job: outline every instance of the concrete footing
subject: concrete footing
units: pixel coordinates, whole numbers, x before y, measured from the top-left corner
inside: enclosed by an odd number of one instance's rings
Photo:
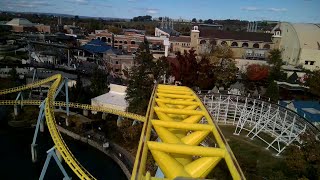
[[[32,161],[33,163],[37,162],[38,158],[37,160],[37,151],[36,146],[37,148],[36,144],[31,144],[31,149]]]
[[[45,124],[44,119],[43,119],[41,120],[40,121],[40,132],[44,132],[45,127],[44,129],[44,122]]]
[[[14,116],[18,116],[20,110],[18,105],[14,105]]]
[[[88,110],[84,109],[83,111],[83,115],[86,116],[88,116],[89,112]]]
[[[106,113],[102,113],[102,120],[106,120],[106,116],[107,114]]]
[[[118,116],[117,122],[117,126],[119,127],[123,126],[122,125],[123,118],[120,116]]]
[[[68,128],[69,125],[69,117],[66,117],[65,119],[65,123]]]
[[[62,156],[58,150],[55,150],[55,152],[60,162],[62,162],[63,158],[62,160]]]

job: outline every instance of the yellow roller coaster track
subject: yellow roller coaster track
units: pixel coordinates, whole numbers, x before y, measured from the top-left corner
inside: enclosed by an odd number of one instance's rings
[[[58,130],[57,127],[54,114],[54,106],[66,106],[66,102],[54,101],[54,96],[58,87],[62,80],[62,75],[58,74],[45,79],[31,84],[26,85],[3,90],[0,90],[0,95],[8,94],[10,93],[19,92],[53,82],[49,88],[48,95],[45,101],[45,113],[46,121],[49,131],[54,143],[56,148],[62,156],[65,161],[75,174],[81,179],[95,179],[76,159],[71,152],[63,140],[61,135]],[[79,108],[84,109],[95,111],[110,113],[137,120],[144,121],[145,117],[134,114],[112,109],[101,107],[97,107],[84,104],[74,103],[69,103],[69,107]],[[14,105],[18,104],[31,105],[40,105],[43,101],[35,100],[25,100],[21,101],[9,100],[0,100],[0,105]]]
[[[146,171],[146,163],[149,150],[164,174],[166,178],[172,179],[178,177],[184,177],[203,178],[207,176],[220,160],[224,159],[233,179],[245,179],[243,174],[232,152],[224,138],[220,130],[211,117],[202,103],[194,92],[190,88],[165,85],[159,85],[154,87],[154,91],[150,100],[146,117],[127,112],[102,107],[92,106],[85,104],[73,103],[69,103],[69,107],[85,109],[94,111],[110,113],[124,117],[145,122],[141,135],[140,141],[132,175],[132,179],[151,179],[150,173]],[[75,174],[81,179],[95,179],[76,159],[68,148],[61,136],[57,128],[54,113],[54,107],[59,106],[66,107],[67,103],[59,101],[54,101],[55,94],[62,80],[62,76],[58,74],[45,79],[31,84],[3,90],[0,90],[0,95],[19,92],[46,84],[51,83],[45,103],[45,115],[48,128],[56,148],[62,156],[65,161]],[[43,102],[39,100],[0,100],[0,105],[16,105],[20,104],[27,105],[39,105]],[[216,147],[205,147],[200,145],[203,140],[212,134],[216,143]],[[151,128],[154,128],[162,142],[150,141]]]
[[[126,112],[114,109],[107,108],[100,106],[93,106],[86,104],[84,104],[69,102],[68,105],[71,108],[75,108],[89,110],[99,112],[103,112],[112,114],[117,115],[131,119],[137,120],[143,122],[145,121],[145,117],[143,116],[128,112]],[[42,101],[40,100],[0,100],[0,105],[41,105]],[[63,101],[54,101],[54,106],[59,107],[66,107],[67,105],[67,103]]]
[[[232,152],[218,127],[215,123],[203,104],[194,92],[190,89],[186,87],[165,85],[158,85],[154,90],[150,101],[145,123],[141,134],[140,141],[132,175],[132,179],[154,179],[146,169],[146,163],[148,158],[148,152],[150,151],[154,159],[166,178],[173,179],[178,177],[205,178],[216,166],[221,160],[225,160],[230,173],[233,179],[245,179],[245,178]],[[208,147],[200,145],[203,140],[210,136],[215,140],[216,147]],[[153,127],[161,141],[154,141],[150,140],[151,130]]]

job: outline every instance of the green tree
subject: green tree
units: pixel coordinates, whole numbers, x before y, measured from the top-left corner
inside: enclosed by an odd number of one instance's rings
[[[15,67],[11,67],[13,68],[9,71],[10,78],[13,83],[11,86],[12,87],[18,86],[22,83],[20,83],[20,79]]]
[[[108,92],[109,91],[108,87],[109,83],[107,80],[107,74],[102,70],[97,67],[96,67],[93,72],[91,79],[91,88],[92,94],[94,97]]]
[[[189,51],[184,51],[184,55],[179,52],[176,53],[177,65],[172,67],[172,72],[175,77],[175,79],[181,82],[182,82],[183,85],[190,87],[192,87],[196,85],[197,75],[197,71],[198,65],[196,57],[196,54],[194,49],[190,49]]]
[[[305,134],[301,136],[302,144],[300,147],[294,146],[289,146],[285,152],[285,160],[288,172],[294,179],[304,178],[305,179],[319,179],[320,175],[320,154],[318,150],[320,149],[320,145],[319,140],[318,141],[314,135],[312,135]]]
[[[282,57],[281,59],[281,54],[282,52],[278,49],[274,49],[269,52],[268,61],[268,62],[271,66],[269,77],[269,82],[275,80],[279,81],[277,80],[285,79],[285,75],[282,71],[281,73],[281,67],[283,64]]]
[[[316,94],[314,95],[320,96],[320,82],[319,84],[320,70],[318,69],[312,72],[308,73],[306,81],[306,85],[309,86],[310,89],[309,89],[311,93]]]
[[[269,84],[266,91],[265,95],[270,98],[271,101],[276,102],[278,101],[279,97],[279,89],[277,83],[273,81],[274,82],[269,83]]]
[[[204,21],[201,19],[199,19],[199,22],[202,23]]]
[[[231,84],[236,80],[236,75],[238,71],[238,69],[235,64],[235,60],[233,55],[233,51],[228,46],[224,46],[218,45],[219,46],[214,46],[209,54],[207,55],[210,60],[210,61],[213,66],[214,78],[215,84],[219,86],[223,86],[227,87]]]
[[[122,31],[122,29],[118,27],[113,26],[109,26],[108,29],[108,31],[113,33],[116,34],[120,34]]]
[[[194,18],[193,17],[192,22],[196,22],[195,23],[198,21],[196,20],[198,19]]]
[[[128,107],[128,111],[139,114],[145,115],[148,105],[149,101],[154,85],[154,81],[159,81],[161,76],[164,72],[168,72],[167,68],[168,66],[164,57],[155,62],[153,56],[150,52],[148,43],[144,41],[140,46],[138,50],[137,55],[135,59],[135,64],[129,72],[128,83],[126,94],[126,99],[129,105]]]
[[[77,76],[76,82],[76,86],[75,84],[72,88],[71,86],[69,96],[71,102],[84,103],[90,103],[90,99],[93,97],[91,91],[83,87],[83,84],[81,79],[81,75],[79,73]]]
[[[198,70],[198,78],[196,82],[198,87],[201,89],[212,89],[214,86],[214,67],[208,58],[204,56],[202,56],[200,62],[199,60],[197,68]]]
[[[214,21],[211,19],[207,19],[209,20],[205,20],[204,23],[209,24],[213,24]]]

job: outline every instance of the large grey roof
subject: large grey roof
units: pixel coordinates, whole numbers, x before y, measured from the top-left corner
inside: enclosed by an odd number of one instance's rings
[[[5,24],[8,24],[6,25],[17,26],[33,26],[34,24],[28,20],[24,18],[15,18],[13,19]]]

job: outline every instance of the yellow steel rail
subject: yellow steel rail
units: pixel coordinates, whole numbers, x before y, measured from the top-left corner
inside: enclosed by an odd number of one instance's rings
[[[132,174],[132,179],[159,179],[151,176],[149,172],[146,172],[146,164],[149,150],[166,178],[170,179],[180,177],[205,178],[221,160],[225,160],[231,175],[235,179],[245,179],[243,174],[232,152],[218,127],[215,123],[203,104],[192,90],[186,87],[171,86],[165,85],[155,86],[149,104],[146,117],[130,113],[102,107],[76,103],[69,103],[69,107],[78,108],[114,114],[133,119],[145,122],[142,131],[133,171]],[[0,95],[27,90],[42,85],[52,83],[49,89],[45,105],[45,113],[47,125],[56,148],[62,156],[65,161],[76,175],[81,179],[95,179],[76,159],[66,145],[58,131],[54,115],[54,106],[67,106],[66,102],[54,101],[54,97],[57,89],[62,80],[61,74],[58,74],[46,79],[27,85],[4,90],[0,90]],[[0,100],[0,105],[16,105],[20,104],[27,105],[39,105],[43,102],[39,100]],[[212,133],[217,146],[215,147],[204,147],[199,144]],[[154,128],[162,142],[150,141],[151,129]],[[205,124],[200,122],[205,120]]]
[[[154,179],[146,169],[146,164],[149,150],[166,178],[171,179],[179,177],[204,178],[212,171],[221,160],[225,161],[233,179],[245,179],[243,174],[232,152],[218,127],[214,122],[205,107],[195,93],[190,89],[186,87],[162,85],[158,85],[154,90],[153,94],[150,100],[149,108],[141,135],[137,154],[131,178],[136,180],[145,179]],[[216,143],[216,147],[206,147],[199,145],[208,135],[213,135],[214,139]],[[161,141],[160,142],[152,141],[150,139],[151,130],[153,127]]]
[[[46,121],[49,131],[54,143],[56,148],[62,156],[65,161],[75,174],[81,179],[95,179],[76,159],[68,148],[63,139],[57,128],[54,113],[54,106],[66,106],[66,102],[54,101],[54,96],[62,80],[62,77],[59,73],[46,79],[30,84],[3,90],[0,90],[0,95],[8,94],[11,93],[18,92],[29,89],[46,84],[52,83],[49,89],[48,94],[45,105],[45,113]],[[144,121],[145,117],[134,114],[107,108],[87,105],[85,104],[73,103],[69,103],[69,107],[79,108],[84,109],[103,112],[110,113],[137,120]],[[1,100],[0,105],[15,105],[19,104],[28,105],[39,105],[43,102],[39,100]]]
[[[120,110],[112,109],[101,106],[93,106],[86,104],[84,104],[69,102],[69,107],[72,108],[84,109],[99,112],[103,112],[112,114],[117,115],[131,119],[136,120],[143,122],[145,121],[145,117],[143,116],[128,112],[125,112]],[[40,100],[0,100],[0,105],[39,105],[43,102]],[[58,106],[65,107],[67,106],[66,102],[62,101],[54,101],[54,106]]]
[[[54,96],[58,87],[62,80],[61,74],[56,74],[46,79],[30,84],[3,90],[0,90],[0,95],[8,94],[11,93],[18,92],[29,89],[46,84],[53,82],[49,88],[48,95],[46,99],[45,108],[45,112],[46,122],[51,136],[56,148],[62,156],[65,161],[75,174],[81,179],[95,179],[76,159],[68,148],[63,139],[60,133],[57,128],[54,113]],[[25,103],[33,103],[38,104],[42,103],[39,101],[32,101],[32,100]],[[8,101],[3,101],[6,103],[11,103]]]

